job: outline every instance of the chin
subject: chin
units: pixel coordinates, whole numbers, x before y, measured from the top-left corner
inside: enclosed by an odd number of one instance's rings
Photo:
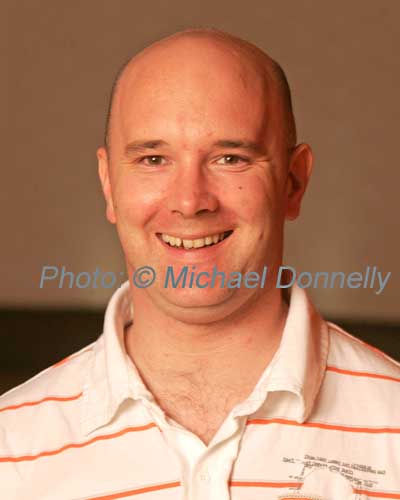
[[[226,319],[228,315],[225,309],[218,306],[178,306],[174,305],[168,309],[168,315],[172,318],[183,323],[194,325],[205,325],[214,323]]]
[[[180,291],[174,290],[174,294],[163,294],[162,300],[163,304],[163,308],[167,314],[177,320],[190,324],[206,324],[225,319],[240,308],[245,299],[241,301],[239,296],[235,297],[237,290],[233,289],[206,290],[202,289],[181,290]]]
[[[225,288],[203,288],[205,289],[197,288],[176,288],[174,289],[164,290],[163,296],[170,302],[177,305],[192,307],[214,306],[224,302],[233,296],[237,290]]]

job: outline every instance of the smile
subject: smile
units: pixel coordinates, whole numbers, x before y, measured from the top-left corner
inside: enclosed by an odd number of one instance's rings
[[[200,238],[192,239],[188,239],[179,237],[175,237],[164,233],[158,233],[157,236],[170,246],[178,248],[183,248],[186,250],[194,249],[198,249],[207,246],[213,246],[219,243],[230,236],[233,232],[232,230],[205,236]]]

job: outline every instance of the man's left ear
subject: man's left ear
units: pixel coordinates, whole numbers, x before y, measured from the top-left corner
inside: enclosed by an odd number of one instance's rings
[[[311,175],[313,162],[313,157],[311,149],[308,144],[303,143],[296,146],[291,155],[289,163],[286,188],[286,203],[285,218],[289,220],[293,220],[297,218],[300,212],[301,202]]]
[[[109,222],[115,224],[116,222],[115,212],[112,195],[110,178],[108,153],[105,147],[100,147],[97,149],[98,167],[98,173],[102,187],[103,192],[106,203],[106,215]]]

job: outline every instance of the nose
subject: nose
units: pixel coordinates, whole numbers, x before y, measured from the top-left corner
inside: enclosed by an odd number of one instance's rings
[[[185,218],[189,218],[203,213],[216,211],[218,207],[218,199],[215,193],[211,189],[210,182],[207,174],[202,167],[201,163],[196,164],[192,162],[180,165],[176,170],[175,175],[168,192],[167,207],[171,212],[180,214]]]

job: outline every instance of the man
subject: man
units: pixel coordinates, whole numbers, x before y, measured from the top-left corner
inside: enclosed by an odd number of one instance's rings
[[[108,220],[116,225],[130,280],[114,294],[107,309],[103,334],[90,345],[0,397],[0,483],[6,499],[114,499],[121,498],[211,500],[400,498],[400,364],[320,318],[303,289],[295,285],[286,293],[275,285],[282,259],[284,221],[297,218],[311,172],[312,154],[309,145],[297,143],[289,91],[283,71],[270,57],[249,43],[217,30],[186,30],[151,45],[131,60],[121,71],[113,91],[105,144],[98,150],[99,170]],[[213,287],[195,279],[194,286],[165,286],[172,270],[175,277],[189,270],[204,278],[219,273]],[[263,286],[223,286],[223,278],[234,273],[255,277],[267,266],[268,276]],[[145,289],[132,278],[145,269],[154,271],[155,281]]]

